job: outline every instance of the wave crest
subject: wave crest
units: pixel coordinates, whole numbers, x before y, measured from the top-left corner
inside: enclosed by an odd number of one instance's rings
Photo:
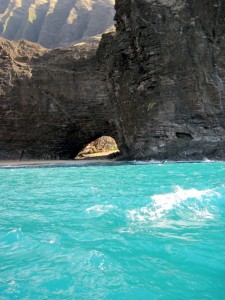
[[[214,197],[220,197],[220,194],[211,189],[199,190],[194,188],[186,190],[182,189],[181,187],[177,186],[173,192],[165,194],[158,194],[151,196],[152,202],[148,205],[144,207],[137,209],[127,211],[129,220],[130,219],[133,221],[146,222],[150,220],[154,221],[160,219],[169,215],[173,220],[173,214],[175,214],[181,218],[189,218],[191,213],[192,217],[198,217],[204,219],[211,219],[215,216],[209,210],[208,205],[208,200]]]

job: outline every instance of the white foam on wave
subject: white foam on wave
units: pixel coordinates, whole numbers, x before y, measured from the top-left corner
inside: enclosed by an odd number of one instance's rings
[[[11,243],[19,241],[22,237],[23,239],[24,234],[25,233],[23,233],[21,228],[17,228],[13,229],[7,232],[6,237],[7,241],[9,241]]]
[[[96,206],[92,206],[86,209],[87,214],[88,213],[93,212],[101,213],[102,214],[107,212],[116,208],[116,206],[114,205],[94,205]]]
[[[193,199],[202,200],[203,195],[204,196],[212,196],[216,194],[213,190],[209,189],[202,190],[198,190],[194,188],[186,190],[183,189],[178,186],[176,186],[174,192],[166,194],[160,194],[151,196],[151,197],[155,203],[156,206],[159,206],[164,208],[164,210],[168,210],[172,208],[175,205],[179,204],[184,201],[188,199]]]
[[[22,232],[21,229],[22,228],[16,228],[18,229],[13,229],[7,233],[10,234],[11,233]]]
[[[145,160],[147,161],[143,160],[145,161],[142,160],[138,161],[140,160],[136,160],[132,161],[133,164],[142,165],[154,164],[158,164],[160,165],[164,163],[166,161],[154,160]]]
[[[16,284],[14,280],[12,280],[7,284],[10,286],[15,285]]]
[[[184,204],[186,210],[191,211],[196,215],[202,218],[207,219],[213,218],[213,214],[209,212],[203,203],[203,199],[205,202],[207,199],[215,196],[219,198],[220,194],[211,189],[199,190],[194,188],[185,190],[177,186],[174,192],[169,193],[165,194],[159,194],[151,196],[151,198],[154,201],[147,206],[141,208],[128,211],[128,217],[133,221],[145,222],[149,220],[156,220],[161,218],[165,216],[168,212],[172,211],[175,207],[181,209]],[[189,203],[184,203],[189,199],[194,199]]]
[[[163,194],[159,195],[155,195],[151,197],[154,202],[155,212],[155,218],[160,217],[167,211],[173,210],[172,209],[176,206],[180,206],[183,202],[188,200],[189,199],[193,199],[198,200],[198,202],[202,203],[203,197],[209,197],[218,196],[220,195],[213,190],[212,189],[198,190],[194,188],[192,189],[184,190],[178,186],[175,188],[175,192],[166,194],[164,196]],[[198,215],[202,217],[209,218],[213,218],[213,215],[205,208],[199,207],[198,203],[195,202],[195,204],[192,203],[187,206],[188,209],[193,211]]]
[[[91,189],[95,194],[99,192],[99,188],[94,186],[91,186]]]
[[[110,267],[110,263],[107,261],[107,257],[101,252],[97,250],[93,250],[89,252],[84,261],[84,264],[89,266],[91,268],[97,269],[100,271],[104,271],[108,268]]]
[[[204,163],[210,163],[219,162],[216,160],[211,160],[205,157],[203,160]]]

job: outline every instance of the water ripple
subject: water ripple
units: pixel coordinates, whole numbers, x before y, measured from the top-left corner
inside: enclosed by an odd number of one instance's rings
[[[82,168],[56,168],[0,169],[0,299],[8,300],[21,299],[93,299],[207,299],[220,300],[224,298],[225,267],[225,167],[224,163],[163,164],[135,163],[110,166],[93,166]]]

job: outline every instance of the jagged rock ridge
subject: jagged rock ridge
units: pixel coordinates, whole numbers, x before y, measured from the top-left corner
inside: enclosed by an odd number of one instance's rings
[[[116,34],[105,34],[96,53],[95,46],[82,45],[63,49],[47,50],[27,42],[13,43],[4,40],[0,41],[1,59],[0,63],[2,72],[0,98],[0,124],[2,129],[0,135],[0,158],[70,158],[75,156],[86,144],[103,135],[111,136],[115,139],[123,157],[133,159],[196,159],[211,158],[224,159],[225,139],[225,36],[224,32],[225,4],[224,0],[181,0],[177,1],[169,0],[116,0]]]
[[[98,42],[102,33],[112,28],[114,23],[113,18],[115,13],[114,10],[114,0],[29,0],[0,0],[0,35],[8,39],[13,40],[26,39],[32,42],[38,43],[47,48],[51,48],[68,45],[84,41]]]

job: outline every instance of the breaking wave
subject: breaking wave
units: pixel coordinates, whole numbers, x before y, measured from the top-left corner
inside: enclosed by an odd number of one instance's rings
[[[0,188],[1,192],[0,211],[1,216],[0,229],[0,299],[160,299],[224,299],[225,249],[224,239],[225,233],[225,163],[159,164],[135,165],[129,164],[80,168],[56,168],[0,169]]]
[[[156,221],[172,214],[175,214],[185,219],[191,215],[195,218],[197,217],[201,219],[213,219],[213,213],[211,212],[210,205],[208,205],[208,201],[213,197],[220,197],[219,193],[212,189],[198,190],[194,188],[185,190],[178,186],[176,186],[173,192],[164,194],[156,194],[151,197],[152,202],[145,206],[140,208],[127,211],[129,219],[133,221],[146,222],[150,220],[152,221]]]

